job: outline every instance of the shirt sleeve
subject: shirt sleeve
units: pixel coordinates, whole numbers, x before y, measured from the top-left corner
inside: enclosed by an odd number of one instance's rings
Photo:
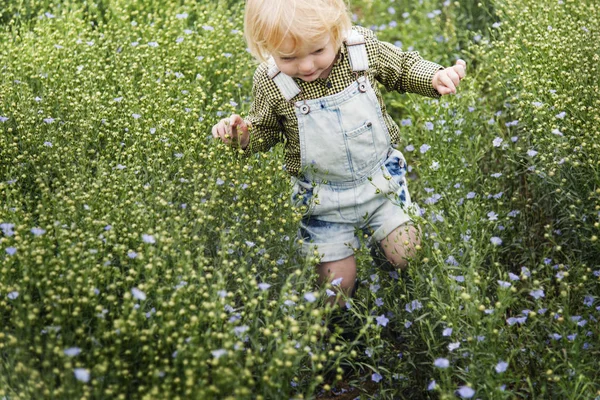
[[[420,56],[418,52],[405,52],[390,43],[378,41],[378,73],[376,77],[378,81],[384,85],[388,90],[395,90],[401,93],[407,92],[435,98],[440,97],[440,94],[432,87],[432,80],[433,76],[436,72],[444,67],[436,63],[425,60]]]
[[[251,125],[250,132],[250,139],[249,144],[246,148],[247,151],[252,152],[266,151],[283,140],[282,128],[275,110],[270,103],[267,94],[260,83],[269,78],[261,77],[261,67],[255,72],[252,93],[252,102],[247,116],[244,120]]]

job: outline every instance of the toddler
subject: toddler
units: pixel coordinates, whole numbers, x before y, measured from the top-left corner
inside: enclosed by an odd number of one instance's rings
[[[283,141],[286,167],[293,181],[292,203],[305,209],[298,234],[302,242],[302,251],[308,256],[316,255],[320,260],[317,269],[321,282],[335,279],[340,289],[350,296],[356,280],[355,249],[360,245],[356,232],[364,232],[394,266],[404,269],[420,242],[419,228],[411,223],[411,201],[405,176],[407,167],[404,155],[393,146],[399,141],[400,129],[387,112],[377,82],[391,90],[415,93],[431,97],[454,93],[465,73],[466,64],[461,59],[449,69],[422,59],[417,52],[404,52],[391,44],[378,41],[373,31],[357,26],[353,26],[344,0],[247,0],[245,15],[245,37],[250,51],[261,62],[254,74],[251,108],[245,118],[235,114],[212,127],[213,137],[249,152],[264,151]]]

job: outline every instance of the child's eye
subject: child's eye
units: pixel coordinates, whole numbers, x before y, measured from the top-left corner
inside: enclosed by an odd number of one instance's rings
[[[321,48],[317,50],[313,53],[315,54],[318,54],[323,52],[324,50],[324,48]]]

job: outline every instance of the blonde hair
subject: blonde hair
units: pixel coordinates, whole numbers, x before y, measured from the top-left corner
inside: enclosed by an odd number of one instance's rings
[[[244,24],[244,33],[250,52],[260,61],[266,61],[272,53],[280,47],[284,40],[289,39],[295,48],[321,40],[330,34],[336,49],[340,47],[347,33],[352,26],[346,0],[247,0],[246,5]]]

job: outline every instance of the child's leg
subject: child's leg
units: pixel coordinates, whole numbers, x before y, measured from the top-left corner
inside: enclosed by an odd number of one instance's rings
[[[335,279],[342,278],[340,285],[336,287],[337,290],[341,290],[345,295],[350,296],[354,287],[356,278],[356,265],[355,258],[353,255],[343,259],[322,263],[317,266],[317,271],[319,275],[319,283],[322,284],[328,281],[330,282]],[[345,301],[341,297],[338,301],[338,305],[343,306],[345,305]],[[332,298],[329,301],[330,304],[334,303]]]
[[[418,227],[410,223],[407,223],[400,226],[393,231],[386,237],[380,241],[381,248],[382,248],[387,259],[395,266],[400,269],[405,269],[408,263],[407,258],[413,257],[416,253],[416,246],[420,244],[420,231]]]

